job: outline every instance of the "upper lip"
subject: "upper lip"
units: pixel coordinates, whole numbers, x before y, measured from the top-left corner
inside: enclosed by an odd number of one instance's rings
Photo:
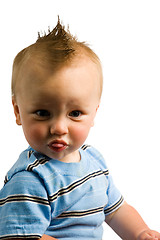
[[[58,139],[57,140],[53,140],[50,142],[49,142],[48,146],[53,146],[51,145],[58,143],[56,144],[68,145],[64,140]]]

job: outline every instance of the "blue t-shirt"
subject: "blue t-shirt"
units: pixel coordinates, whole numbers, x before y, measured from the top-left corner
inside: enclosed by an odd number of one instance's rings
[[[85,145],[79,150],[81,157],[81,161],[77,163],[66,163],[52,159],[37,152],[30,147],[21,154],[18,160],[7,174],[4,186],[0,192],[0,239],[22,237],[34,238],[39,238],[44,234],[46,234],[62,240],[85,239],[85,240],[94,239],[98,240],[102,239],[103,230],[102,225],[105,219],[105,215],[107,215],[118,209],[123,202],[123,198],[121,194],[114,184],[104,160],[100,153],[92,147]]]

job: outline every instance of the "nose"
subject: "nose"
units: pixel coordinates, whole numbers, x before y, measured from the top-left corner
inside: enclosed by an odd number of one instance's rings
[[[59,119],[54,119],[52,122],[50,129],[50,133],[53,135],[63,135],[68,133],[68,126],[66,120],[63,118],[57,118]]]

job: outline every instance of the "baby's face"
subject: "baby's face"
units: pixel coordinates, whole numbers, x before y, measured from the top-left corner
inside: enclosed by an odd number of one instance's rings
[[[31,147],[37,151],[55,159],[66,162],[78,162],[80,158],[78,149],[82,146],[88,135],[90,129],[94,123],[94,119],[99,103],[99,96],[100,74],[96,64],[86,58],[82,58],[82,59],[62,68],[53,74],[32,65],[29,70],[24,73],[25,76],[20,84],[16,100],[13,97],[13,104],[17,123],[22,126],[26,138]]]

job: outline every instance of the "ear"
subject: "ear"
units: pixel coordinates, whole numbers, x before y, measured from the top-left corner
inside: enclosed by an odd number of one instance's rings
[[[97,111],[99,107],[99,103],[98,106],[96,108],[95,116],[93,117],[95,118]],[[94,125],[94,118],[93,121],[91,127],[95,126]]]
[[[96,113],[98,109],[100,104],[99,103],[96,109]]]
[[[15,118],[16,116],[16,121],[17,125],[21,125],[21,120],[20,116],[19,107],[14,96],[12,98],[12,103],[14,110]]]

